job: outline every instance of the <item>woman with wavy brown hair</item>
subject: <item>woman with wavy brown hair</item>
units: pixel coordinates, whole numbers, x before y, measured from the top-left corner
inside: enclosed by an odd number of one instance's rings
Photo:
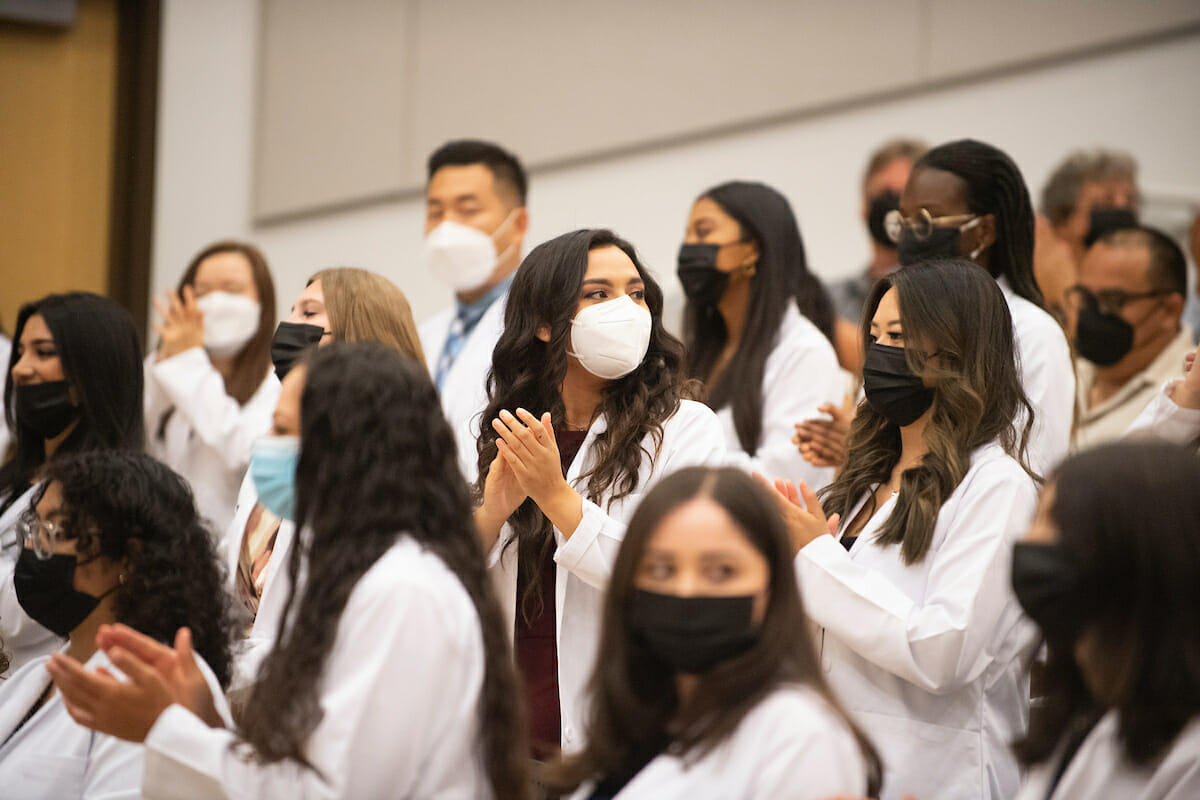
[[[1017,603],[1008,580],[1012,544],[1025,530],[1035,507],[1037,487],[1023,459],[1033,414],[1022,390],[1014,360],[1012,324],[1003,293],[989,274],[963,259],[924,262],[881,279],[869,295],[863,330],[865,399],[850,428],[846,466],[818,500],[808,487],[782,487],[795,503],[783,501],[792,521],[798,577],[808,615],[821,627],[822,657],[834,690],[879,748],[885,765],[884,796],[1011,798],[1018,788],[1019,771],[1008,745],[1025,731],[1029,706],[1028,664],[1035,645],[1035,635]],[[840,528],[827,523],[822,506],[841,520]]]
[[[723,433],[711,409],[683,398],[683,347],[662,325],[662,292],[629,243],[607,230],[584,230],[564,234],[535,248],[518,268],[507,301],[504,331],[495,348],[479,442],[476,519],[516,641],[515,651],[531,711],[533,755],[539,758],[580,746],[582,692],[596,649],[603,593],[628,517],[641,494],[665,475],[687,465],[718,462],[724,456]]]

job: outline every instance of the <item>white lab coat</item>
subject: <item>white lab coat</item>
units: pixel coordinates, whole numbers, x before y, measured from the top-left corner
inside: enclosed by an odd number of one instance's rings
[[[1193,800],[1200,796],[1200,719],[1193,718],[1159,759],[1143,767],[1134,766],[1125,756],[1117,735],[1118,716],[1116,711],[1109,711],[1087,736],[1068,765],[1053,793],[1047,798],[1048,789],[1062,757],[1062,749],[1047,762],[1031,769],[1017,800],[1075,800],[1080,797],[1089,800]]]
[[[661,448],[655,461],[643,453],[636,491],[625,498],[599,506],[586,499],[587,486],[580,478],[594,466],[595,455],[592,449],[597,436],[608,428],[606,418],[601,414],[592,424],[579,451],[568,470],[567,480],[583,497],[583,519],[569,539],[555,528],[556,548],[555,604],[562,743],[564,751],[577,750],[581,745],[586,683],[595,663],[605,590],[625,529],[625,525],[646,492],[663,477],[686,466],[721,464],[725,458],[724,436],[714,413],[705,405],[684,399],[676,413],[664,422]],[[510,636],[515,627],[518,561],[518,545],[506,546],[516,534],[507,522],[489,556],[490,567]],[[644,450],[654,453],[653,441],[649,435],[643,442]]]
[[[968,473],[940,510],[931,547],[923,561],[906,567],[898,545],[880,546],[873,538],[894,507],[894,497],[877,510],[849,552],[833,536],[822,535],[801,549],[795,562],[806,611],[820,627],[821,663],[835,692],[878,748],[885,765],[884,798],[897,798],[904,794],[941,800],[1010,798],[1018,791],[1019,771],[1008,744],[1026,731],[1029,702],[1028,668],[1038,637],[1033,624],[1023,616],[1010,585],[1011,545],[1025,534],[1038,496],[1034,481],[996,444],[975,450]]]
[[[445,376],[440,391],[442,408],[456,439],[460,466],[468,483],[473,484],[478,475],[476,445],[479,433],[480,417],[487,407],[486,379],[491,367],[494,348],[503,330],[507,293],[493,302],[472,330]],[[438,362],[457,308],[452,306],[423,323],[419,329],[420,340],[431,375],[435,375]]]
[[[1005,280],[999,279],[999,284],[1009,306],[1021,383],[1034,411],[1034,423],[1027,449],[1027,460],[1034,471],[1043,476],[1048,475],[1066,455],[1069,448],[1075,408],[1075,373],[1069,345],[1062,329],[1050,314],[1012,291]],[[1024,422],[1023,413],[1016,422],[1019,431]]]
[[[144,746],[92,731],[71,719],[59,694],[55,693],[19,730],[14,730],[52,680],[44,665],[49,656],[42,656],[0,683],[0,773],[0,791],[6,800],[34,800],[80,798],[111,800],[141,798]],[[228,721],[229,715],[220,686],[206,663],[198,659],[219,712]],[[85,665],[90,672],[101,666],[120,676],[103,652],[97,651]]]
[[[796,423],[819,416],[818,407],[827,402],[840,406],[843,400],[845,380],[832,345],[814,324],[800,313],[794,303],[789,302],[777,333],[777,337],[764,365],[762,388],[762,436],[756,454],[752,457],[742,448],[734,423],[732,405],[727,405],[717,412],[726,436],[729,462],[747,471],[757,471],[772,479],[777,478],[806,482],[816,491],[833,480],[833,468],[819,468],[807,463],[792,441]]]
[[[653,759],[615,796],[617,800],[699,800],[706,797],[733,800],[821,800],[842,795],[862,796],[866,791],[866,764],[854,735],[817,694],[806,687],[793,685],[777,688],[749,712],[729,738],[697,760],[666,752]],[[595,787],[590,781],[572,795],[573,800],[586,800]]]
[[[259,667],[276,642],[283,620],[283,613],[290,589],[288,565],[295,529],[293,521],[282,519],[278,530],[270,559],[267,564],[257,612],[248,636],[235,646],[233,677],[230,683],[230,692],[249,687],[255,681]],[[229,596],[240,606],[237,591],[237,570],[246,522],[258,499],[251,475],[247,472],[240,488],[233,518],[226,530],[219,551],[226,564]]]
[[[1125,438],[1154,438],[1183,445],[1194,445],[1200,437],[1200,409],[1183,408],[1171,400],[1171,392],[1181,379],[1172,379],[1164,384],[1126,431]]]
[[[229,524],[240,484],[247,470],[253,442],[269,432],[280,389],[279,381],[273,373],[267,373],[254,394],[243,406],[226,393],[224,380],[214,367],[203,348],[195,347],[159,362],[153,354],[145,361],[145,399],[144,410],[148,452],[184,477],[192,488],[200,515],[208,520],[214,542]],[[163,415],[173,408],[162,437],[158,435]]]
[[[22,545],[17,536],[16,525],[19,516],[29,508],[29,504],[40,488],[40,484],[36,484],[18,498],[0,517],[0,636],[5,650],[10,656],[9,670],[0,676],[13,674],[28,662],[40,656],[48,655],[61,647],[64,640],[29,617],[19,603],[14,584],[14,570]]]
[[[288,760],[263,766],[230,749],[236,735],[230,730],[213,730],[181,706],[172,706],[161,715],[147,737],[143,793],[148,798],[295,798],[417,798],[472,799],[492,796],[482,761],[479,706],[485,667],[482,634],[476,609],[464,587],[441,559],[404,535],[366,572],[351,592],[322,672],[318,690],[324,715],[305,744],[306,756],[325,778]]]

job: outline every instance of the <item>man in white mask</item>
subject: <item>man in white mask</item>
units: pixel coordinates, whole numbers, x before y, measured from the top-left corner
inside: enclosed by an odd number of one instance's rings
[[[486,381],[493,350],[502,330],[506,295],[512,276],[521,261],[523,240],[528,227],[526,204],[527,180],[518,158],[492,143],[475,140],[459,140],[446,143],[431,155],[428,162],[424,262],[433,277],[455,292],[455,304],[421,324],[419,333],[425,356],[441,395],[443,409],[456,435],[460,460],[466,478],[472,482],[477,474],[475,441],[478,435],[478,417],[486,405]]]

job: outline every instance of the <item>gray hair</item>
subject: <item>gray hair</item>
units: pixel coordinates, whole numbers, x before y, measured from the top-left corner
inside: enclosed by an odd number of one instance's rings
[[[1085,183],[1104,181],[1128,181],[1136,185],[1137,163],[1129,152],[1100,148],[1078,150],[1068,155],[1053,172],[1043,187],[1041,199],[1041,211],[1053,225],[1062,223],[1071,215],[1076,206],[1080,190]]]

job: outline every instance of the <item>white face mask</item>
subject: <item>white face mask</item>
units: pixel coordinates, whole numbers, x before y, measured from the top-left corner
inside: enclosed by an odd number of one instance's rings
[[[501,257],[509,251],[497,254],[494,239],[511,221],[517,209],[514,209],[491,236],[472,227],[448,220],[442,222],[424,238],[423,257],[427,270],[437,279],[457,292],[466,291],[477,288],[484,284],[494,271]]]
[[[589,306],[579,311],[572,321],[569,355],[574,356],[587,371],[600,378],[611,380],[623,377],[636,369],[641,363],[648,348],[652,326],[651,313],[627,295],[620,298]]]
[[[197,305],[204,315],[204,346],[213,357],[224,358],[234,356],[247,344],[257,331],[261,314],[261,307],[259,303],[245,296],[221,291],[212,291],[197,299]]]

